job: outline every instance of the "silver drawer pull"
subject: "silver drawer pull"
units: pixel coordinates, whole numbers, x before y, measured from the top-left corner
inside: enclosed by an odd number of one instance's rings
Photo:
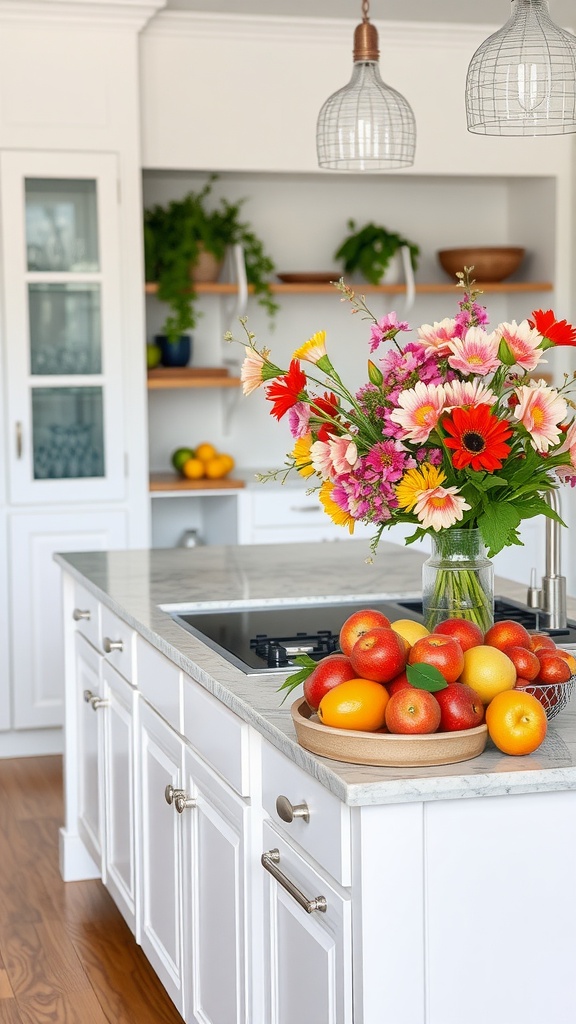
[[[185,791],[181,791],[176,794],[174,798],[174,802],[176,810],[179,814],[183,813],[185,809],[196,807],[197,803],[196,799],[191,797],[187,797]]]
[[[292,512],[303,513],[318,512],[322,511],[319,505],[303,505],[301,506],[290,506],[289,510]]]
[[[279,795],[276,800],[276,810],[280,818],[284,821],[288,823],[292,822],[296,818],[300,818],[308,824],[310,817],[308,805],[305,803],[293,805],[289,799],[283,795]]]
[[[76,607],[73,611],[72,616],[74,621],[86,620],[90,620],[91,616],[90,610],[83,610]]]
[[[108,637],[103,637],[102,644],[105,653],[110,653],[114,651],[123,651],[124,644],[122,640],[113,641]]]
[[[279,869],[280,855],[278,849],[273,849],[262,854],[261,859],[262,865],[278,882],[303,908],[306,912],[310,914],[316,911],[322,912],[326,912],[327,908],[327,902],[325,897],[319,896],[309,900],[283,872]]]
[[[171,784],[168,784],[165,789],[164,794],[167,804],[172,805],[175,801],[177,797],[184,796],[186,795],[184,791],[180,789],[173,788]]]
[[[85,690],[83,693],[83,698],[85,702],[90,704],[93,710],[98,710],[99,708],[108,706],[108,701],[101,698],[94,694],[89,690]]]
[[[16,455],[17,459],[21,459],[23,454],[23,430],[21,421],[17,421],[15,425],[16,449]]]

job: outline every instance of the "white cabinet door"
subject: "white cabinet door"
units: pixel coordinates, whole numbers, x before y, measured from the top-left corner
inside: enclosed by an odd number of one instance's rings
[[[115,156],[108,154],[41,153],[25,151],[0,154],[0,209],[2,221],[2,260],[4,279],[4,329],[6,342],[9,496],[12,503],[38,504],[122,499],[125,495],[121,347],[121,322],[118,175]]]
[[[54,552],[101,550],[124,547],[126,543],[126,516],[124,512],[94,512],[78,514],[12,514],[9,518],[10,581],[11,591],[10,611],[13,652],[12,658],[13,725],[16,729],[37,728],[62,725],[63,720],[64,663],[63,658],[61,580],[60,571],[53,559]]]
[[[141,932],[140,937],[142,948],[179,1011],[183,1013],[182,898],[182,881],[180,823],[173,801],[169,804],[165,798],[168,785],[174,790],[181,790],[183,747],[182,739],[141,699],[139,705],[139,749],[140,815],[141,870],[140,893]]]
[[[352,1023],[351,899],[321,876],[269,825],[264,823],[264,851],[281,876],[281,882],[262,867],[265,889],[264,936],[265,950],[264,981],[266,996],[266,1024],[348,1024]],[[294,887],[309,901],[322,897],[325,901],[325,910],[308,911],[301,906],[290,887]]]
[[[250,965],[245,929],[246,893],[245,835],[247,828],[248,805],[217,778],[190,749],[185,748],[184,805],[177,802],[176,808],[182,807],[184,885],[185,1017],[188,1024],[241,1024],[253,1018],[246,1008]]]
[[[78,833],[98,869],[102,870],[102,804],[101,747],[100,710],[95,704],[102,699],[102,687],[100,671],[101,655],[77,632],[74,637],[75,651],[76,700],[77,785],[78,809]]]
[[[132,931],[136,932],[135,810],[134,797],[134,748],[133,709],[136,691],[110,665],[103,660],[102,667],[103,694],[104,702],[102,719],[103,725],[103,751],[104,857],[103,879],[113,898]]]

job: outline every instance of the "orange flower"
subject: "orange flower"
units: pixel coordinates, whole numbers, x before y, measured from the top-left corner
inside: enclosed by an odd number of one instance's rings
[[[531,326],[536,328],[543,337],[546,344],[541,347],[544,349],[555,345],[564,346],[576,346],[576,329],[565,320],[557,321],[553,311],[536,310],[532,312],[532,318],[529,322]]]
[[[473,470],[485,470],[489,472],[502,468],[502,460],[506,458],[510,451],[510,446],[504,443],[513,433],[508,421],[498,419],[491,411],[490,407],[482,404],[474,408],[455,408],[450,415],[441,420],[443,428],[451,436],[445,439],[445,446],[454,450],[452,459],[455,469],[463,469],[470,465]]]

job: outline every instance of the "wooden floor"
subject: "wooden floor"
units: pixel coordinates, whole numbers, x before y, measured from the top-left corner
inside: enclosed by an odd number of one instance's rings
[[[59,756],[0,760],[0,1024],[182,1024],[182,1019],[173,1006],[101,882],[97,881],[62,883],[58,868],[58,830],[63,822],[62,783],[62,761]]]

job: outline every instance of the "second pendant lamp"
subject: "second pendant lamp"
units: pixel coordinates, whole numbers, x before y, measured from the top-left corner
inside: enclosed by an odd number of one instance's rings
[[[352,77],[348,84],[328,98],[320,112],[317,124],[317,150],[319,166],[338,171],[359,171],[376,172],[411,166],[414,161],[416,134],[415,118],[409,103],[401,94],[383,82],[379,69],[378,32],[369,19],[369,1],[362,0],[362,22],[356,27],[354,35],[354,63]]]

